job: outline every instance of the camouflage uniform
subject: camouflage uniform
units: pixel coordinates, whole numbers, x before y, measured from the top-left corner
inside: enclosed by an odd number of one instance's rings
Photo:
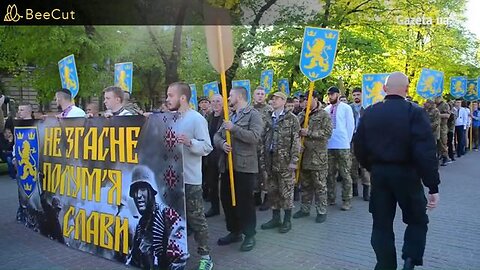
[[[440,137],[440,113],[438,109],[434,107],[432,107],[426,110],[431,124],[433,134],[435,139],[438,140]]]
[[[140,108],[135,102],[129,101],[129,102],[125,104],[124,109],[129,111],[130,112],[134,115],[143,115],[143,111]]]
[[[361,184],[363,185],[370,186],[370,175],[368,171],[365,168],[361,167],[359,163],[354,154],[354,149],[352,146],[351,150],[351,154],[352,160],[351,158],[352,164],[350,173],[352,180],[352,184],[356,184],[359,179],[361,180]],[[353,142],[352,145],[353,147]]]
[[[350,174],[350,170],[352,166],[352,161],[351,156],[350,149],[328,149],[328,179],[327,183],[328,197],[329,204],[335,204],[336,198],[336,183],[337,173],[341,176],[342,180],[342,200],[345,202],[349,202],[352,198],[352,186],[353,182]]]
[[[269,199],[271,200],[273,209],[293,209],[293,203],[294,181],[294,175],[288,165],[297,165],[299,159],[300,145],[299,133],[300,129],[300,125],[297,118],[293,113],[284,111],[278,117],[275,124],[273,118],[266,121],[264,149],[265,153],[264,157],[266,170],[269,177],[268,182],[269,186],[268,189]]]
[[[323,110],[319,107],[311,111],[308,124],[308,133],[304,140],[304,146],[300,174],[301,190],[302,194],[301,199],[301,210],[306,213],[309,213],[313,198],[314,196],[317,214],[326,214],[327,210],[327,181],[328,165],[327,144],[332,132],[332,124],[329,114]],[[299,113],[299,122],[303,124],[305,117],[305,112]]]
[[[195,185],[185,184],[186,211],[188,226],[194,232],[194,236],[195,240],[198,244],[197,251],[199,255],[209,255],[210,250],[208,244],[208,227],[204,212],[204,208],[202,194],[202,185]]]
[[[262,139],[260,144],[258,144],[257,152],[259,168],[259,172],[262,172],[266,170],[266,168],[262,166],[262,162],[260,161],[261,157],[265,159],[264,147],[263,142],[265,142],[265,122],[270,121],[273,110],[273,108],[266,104],[255,104],[254,107],[261,114],[264,125],[264,132],[261,136]],[[258,173],[254,191],[256,193],[263,191],[268,192],[268,184],[265,178],[262,173]],[[263,162],[263,166],[266,164]]]
[[[447,142],[448,136],[448,118],[441,118],[440,121],[440,135],[437,146],[438,146],[438,151],[441,157],[447,158],[448,152]],[[438,110],[440,114],[449,114],[450,110],[449,106],[446,102],[442,101],[437,106]]]

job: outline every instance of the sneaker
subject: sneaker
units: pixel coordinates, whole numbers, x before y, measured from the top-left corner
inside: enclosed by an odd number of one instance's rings
[[[213,261],[209,255],[209,258],[206,258],[202,257],[199,262],[199,265],[198,270],[212,270],[214,265]]]

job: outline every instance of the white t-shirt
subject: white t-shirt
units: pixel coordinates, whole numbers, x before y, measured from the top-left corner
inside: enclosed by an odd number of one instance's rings
[[[86,114],[85,113],[82,109],[79,108],[74,105],[73,105],[70,110],[64,118],[84,117],[85,117]]]

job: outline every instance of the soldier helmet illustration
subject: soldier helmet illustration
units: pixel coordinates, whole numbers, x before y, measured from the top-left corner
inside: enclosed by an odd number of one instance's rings
[[[157,192],[153,187],[151,183],[155,179],[153,171],[151,169],[144,165],[138,165],[134,167],[132,174],[132,181],[130,187],[129,196],[133,198],[134,197],[134,193],[138,188],[147,186],[146,187],[150,188],[154,196],[158,193]]]
[[[53,208],[58,209],[62,209],[62,206],[59,198],[55,196],[55,197],[52,198],[52,200],[51,204]]]

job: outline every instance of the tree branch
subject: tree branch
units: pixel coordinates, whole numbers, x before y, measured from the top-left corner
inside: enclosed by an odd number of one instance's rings
[[[168,62],[168,57],[167,55],[160,44],[160,43],[153,32],[152,27],[150,26],[148,26],[148,30],[151,40],[154,45],[155,49],[166,66]]]

